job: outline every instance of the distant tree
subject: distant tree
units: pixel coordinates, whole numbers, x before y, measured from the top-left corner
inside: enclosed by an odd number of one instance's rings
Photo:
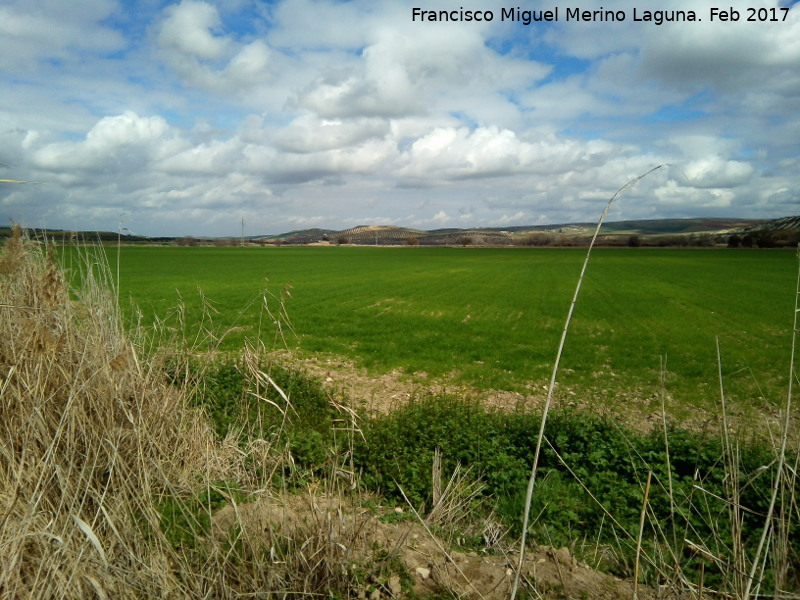
[[[412,236],[408,236],[406,239],[406,244],[409,246],[414,246],[419,245],[419,241],[416,237]]]
[[[742,246],[742,239],[738,234],[733,234],[728,238],[728,242],[727,244],[728,248],[738,248]]]
[[[347,237],[342,236],[338,238],[337,239],[337,245],[346,245],[350,243]]]
[[[775,237],[773,232],[764,230],[760,232],[756,238],[756,243],[759,248],[772,248],[776,246],[776,242]]]
[[[529,235],[522,241],[522,245],[529,246],[546,246],[550,245],[554,242],[555,238],[552,234],[546,233],[533,233]]]
[[[588,246],[589,240],[576,235],[554,235],[551,239],[540,245],[543,246],[566,247],[571,247]]]
[[[752,234],[746,234],[741,240],[741,246],[745,248],[751,248],[755,245],[755,240]]]
[[[659,247],[679,246],[683,246],[687,245],[687,238],[683,236],[677,235],[671,235],[667,236],[660,236],[657,243]]]
[[[182,237],[176,239],[176,244],[180,246],[197,246],[197,240],[192,236],[187,236]]]
[[[469,236],[462,236],[459,240],[459,244],[463,246],[466,246],[472,244],[472,238]]]
[[[703,247],[710,247],[714,246],[714,240],[712,236],[708,235],[701,234],[692,237],[692,246]]]
[[[637,235],[630,235],[627,241],[627,245],[630,247],[640,247],[641,245],[641,240],[639,236]]]
[[[800,230],[783,229],[783,230],[775,231],[773,234],[775,245],[779,247],[796,247],[800,238]]]

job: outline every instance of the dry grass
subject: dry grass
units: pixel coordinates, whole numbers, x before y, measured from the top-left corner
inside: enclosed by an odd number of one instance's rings
[[[179,391],[168,388],[159,372],[137,360],[137,346],[125,334],[108,287],[95,278],[90,268],[80,288],[71,292],[52,254],[22,236],[18,228],[6,244],[0,259],[0,435],[0,592],[4,598],[162,596],[178,586],[177,574],[163,566],[173,558],[160,530],[155,500],[165,494],[192,487],[195,473],[217,470],[210,429],[200,416],[187,408]]]
[[[265,528],[247,515],[263,500],[283,497],[270,488],[270,478],[283,465],[291,464],[291,455],[273,439],[251,439],[245,448],[229,440],[217,441],[205,415],[188,405],[188,391],[170,383],[159,363],[165,354],[174,362],[192,351],[164,352],[164,341],[123,327],[108,266],[86,255],[80,285],[69,285],[52,252],[16,230],[0,253],[0,597],[4,599],[41,598],[238,598],[244,594],[262,597],[297,595],[346,596],[355,589],[378,585],[388,557],[374,563],[374,546],[365,540],[376,516],[355,510],[346,516],[339,507],[353,505],[350,482],[340,477],[323,489],[310,491],[299,516],[288,520],[279,516]],[[254,386],[275,386],[249,353]],[[358,431],[353,420],[347,431]]]

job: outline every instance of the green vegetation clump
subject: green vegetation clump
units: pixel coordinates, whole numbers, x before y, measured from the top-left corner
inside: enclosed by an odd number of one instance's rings
[[[679,428],[641,433],[623,428],[609,420],[578,411],[558,411],[550,415],[546,429],[547,442],[540,465],[543,472],[533,498],[531,535],[539,544],[569,546],[581,539],[617,548],[618,561],[612,566],[619,575],[632,576],[635,544],[639,528],[645,485],[649,473],[653,483],[648,496],[648,524],[645,550],[680,553],[689,538],[715,556],[730,557],[732,547],[754,548],[766,513],[773,482],[764,470],[774,461],[774,450],[761,442],[742,443],[737,450],[736,473],[725,467],[725,450],[721,439]],[[418,506],[432,505],[431,465],[437,449],[442,454],[445,473],[459,465],[472,468],[484,482],[483,494],[493,502],[494,509],[513,535],[519,535],[527,482],[541,416],[531,413],[506,413],[486,411],[476,403],[451,394],[436,394],[418,399],[388,415],[377,417],[364,425],[365,440],[356,448],[356,463],[362,470],[364,484],[400,501],[404,495]],[[746,483],[736,490],[739,504],[748,508],[741,514],[741,533],[733,532],[728,514],[731,478]],[[706,572],[707,583],[719,583],[730,564],[719,564]],[[795,565],[800,565],[800,545],[795,541],[790,552]],[[794,524],[788,539],[800,540],[800,530]],[[795,480],[793,494],[800,494],[800,487]]]
[[[173,371],[170,379],[173,385],[190,387],[189,403],[206,411],[219,440],[233,434],[242,446],[254,439],[268,439],[276,446],[285,445],[290,452],[295,466],[303,470],[318,473],[322,471],[330,455],[336,451],[333,435],[333,420],[340,416],[319,380],[308,375],[300,369],[273,363],[248,364],[244,359],[222,358],[206,364],[199,361],[191,362],[179,371]]]
[[[176,549],[186,549],[191,551],[199,549],[198,540],[211,534],[211,518],[213,514],[231,502],[243,502],[247,500],[247,496],[236,482],[211,482],[207,487],[186,497],[182,497],[175,495],[168,495],[163,498],[158,507],[160,519],[159,524],[163,533]]]
[[[240,432],[248,437],[267,436],[271,430],[283,427],[308,430],[328,431],[335,413],[319,380],[309,376],[300,369],[272,363],[262,363],[257,365],[258,372],[266,378],[261,383],[243,359],[223,358],[204,364],[197,360],[180,370],[173,370],[170,379],[172,384],[180,386],[189,384],[193,392],[189,399],[193,404],[206,410],[218,436],[222,438],[233,432]]]

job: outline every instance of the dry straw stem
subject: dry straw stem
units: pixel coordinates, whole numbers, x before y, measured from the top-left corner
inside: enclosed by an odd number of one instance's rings
[[[746,573],[746,555],[742,540],[742,512],[743,508],[740,503],[739,448],[731,441],[728,417],[727,402],[725,394],[721,351],[718,337],[716,343],[721,408],[723,441],[726,475],[725,479],[727,502],[731,527],[733,564],[731,570],[732,583],[734,594],[741,598],[746,586],[744,574]]]
[[[639,571],[642,541],[644,531],[647,512],[647,507],[651,485],[652,471],[648,471],[648,473],[644,495],[640,519],[639,530],[637,540],[634,570],[634,585],[633,596],[634,600],[638,600]]]
[[[0,179],[0,183],[28,184],[35,185],[44,185],[43,183],[37,182],[33,182],[21,180],[4,179]],[[0,165],[5,166],[3,167],[11,168],[11,165],[5,164],[7,163],[0,162]]]
[[[778,456],[775,478],[765,522],[755,555],[750,569],[742,596],[742,600],[750,600],[753,584],[761,580],[757,573],[760,566],[763,575],[762,553],[774,529],[773,521],[779,490],[783,487],[785,478],[790,476],[785,467],[787,446],[792,418],[792,406],[794,381],[796,376],[795,367],[795,356],[798,328],[798,315],[800,315],[800,267],[798,273],[795,296],[788,389],[786,402],[783,415],[784,421]],[[798,261],[800,264],[800,246],[798,252]]]
[[[661,164],[638,176],[631,180],[618,190],[607,203],[601,215],[589,246],[568,312],[556,355],[544,407],[527,489],[524,513],[518,565],[511,594],[511,600],[515,599],[518,590],[520,576],[524,562],[527,534],[530,518],[530,509],[536,480],[541,449],[543,443],[546,421],[551,405],[560,362],[569,328],[591,254],[593,248],[600,230],[614,200],[621,194],[636,183],[654,172],[668,165]]]
[[[443,556],[445,556],[448,562],[452,564],[458,573],[463,579],[465,583],[481,600],[485,600],[485,598],[477,588],[470,578],[466,575],[445,548],[437,537],[433,533],[424,519],[420,515],[408,498],[401,485],[395,481],[397,487],[413,514],[430,538],[436,545]]]
[[[486,485],[478,479],[471,476],[471,469],[464,470],[460,463],[456,465],[447,483],[443,489],[442,472],[442,459],[440,450],[436,447],[432,468],[432,507],[427,516],[426,522],[430,525],[454,530],[468,523],[475,503]]]

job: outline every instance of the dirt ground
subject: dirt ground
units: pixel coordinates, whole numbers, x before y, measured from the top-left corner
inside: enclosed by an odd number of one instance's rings
[[[293,364],[300,364],[309,374],[322,380],[324,386],[332,391],[340,393],[357,407],[366,409],[369,414],[387,413],[408,401],[412,396],[429,391],[452,391],[479,398],[487,407],[513,411],[523,403],[532,408],[542,405],[546,397],[546,386],[543,381],[539,389],[525,395],[515,392],[500,390],[480,390],[463,388],[445,378],[433,380],[424,371],[409,374],[396,370],[381,374],[371,374],[351,361],[337,357],[315,357],[298,359],[293,357]]]
[[[315,556],[339,563],[336,568],[348,569],[348,565],[375,562],[376,550],[384,551],[380,556],[400,559],[403,567],[368,576],[357,593],[361,599],[402,598],[411,590],[418,595],[443,594],[458,598],[482,598],[496,600],[509,599],[519,559],[516,549],[496,547],[487,552],[459,551],[432,534],[427,526],[406,508],[365,505],[342,496],[326,497],[315,492],[296,496],[289,495],[269,497],[235,507],[229,505],[215,515],[214,528],[219,536],[234,528],[246,536],[261,536],[260,541],[274,546],[277,538],[305,540],[300,546]],[[567,548],[540,547],[526,553],[520,580],[520,591],[546,598],[592,600],[632,598],[634,593],[633,583],[601,573],[578,561]],[[656,597],[654,591],[640,586],[637,597],[644,600]]]
[[[508,599],[518,563],[518,549],[497,547],[488,552],[461,551],[431,534],[406,506],[380,509],[400,515],[401,523],[384,522],[374,509],[358,508],[339,499],[318,497],[267,499],[238,507],[237,518],[246,524],[242,530],[275,531],[263,522],[280,523],[282,528],[296,529],[286,535],[297,536],[296,530],[311,522],[326,523],[326,530],[331,531],[331,519],[340,521],[338,539],[354,528],[367,533],[364,539],[343,544],[353,555],[377,544],[396,553],[413,579],[413,590],[418,594],[445,592],[456,597]],[[320,379],[333,396],[345,397],[352,406],[365,409],[369,415],[390,412],[424,391],[451,391],[477,398],[487,407],[502,410],[517,410],[523,403],[527,409],[541,408],[546,398],[546,382],[534,387],[528,395],[508,391],[466,389],[447,381],[435,381],[425,373],[408,374],[397,371],[376,375],[368,373],[346,359],[335,357],[315,357],[300,359],[292,355],[290,364],[300,364],[311,375]],[[527,553],[521,573],[520,589],[541,597],[576,598],[587,600],[633,597],[633,584],[597,571],[578,561],[567,548],[541,547]],[[400,579],[398,575],[370,585],[359,596],[373,600],[402,597]],[[555,403],[588,410],[568,391]],[[234,513],[227,507],[217,517],[217,524],[229,526]],[[639,599],[655,597],[653,590],[638,589]],[[640,425],[649,428],[652,424],[646,413]]]
[[[325,356],[300,357],[286,353],[275,353],[276,358],[294,366],[300,365],[306,372],[322,381],[325,388],[347,400],[352,407],[365,409],[369,415],[386,414],[407,402],[413,397],[429,392],[452,392],[477,400],[488,409],[511,411],[522,409],[532,411],[540,410],[546,401],[548,381],[529,382],[525,393],[502,390],[467,388],[460,385],[452,378],[431,378],[425,372],[407,373],[399,370],[374,374],[343,357]],[[612,418],[618,424],[642,432],[663,427],[662,401],[658,392],[651,390],[610,388],[599,387],[589,396],[557,383],[551,409],[567,408]],[[670,424],[696,431],[718,433],[720,429],[720,415],[718,410],[709,410],[700,406],[693,406],[691,410],[675,412],[675,402],[667,395],[667,419]],[[730,432],[752,429],[775,432],[781,429],[781,415],[777,410],[772,413],[739,412],[729,409],[728,417]],[[796,420],[798,424],[793,430],[792,447],[800,447],[800,415]]]
[[[543,408],[547,395],[547,381],[530,382],[525,394],[506,390],[467,388],[460,385],[450,378],[433,379],[423,372],[409,374],[398,370],[377,374],[369,373],[348,359],[333,356],[300,358],[287,354],[277,353],[277,359],[296,366],[300,365],[311,375],[321,380],[326,389],[347,399],[352,407],[365,409],[369,415],[385,414],[408,402],[412,397],[429,392],[454,392],[478,401],[488,409],[511,411],[522,409],[535,411]],[[621,423],[641,431],[648,431],[662,420],[660,402],[653,393],[647,393],[634,390],[626,393],[623,398],[617,391],[614,403],[614,418]],[[609,413],[608,404],[595,398],[582,397],[568,387],[562,389],[557,383],[557,392],[554,396],[551,408],[569,408],[599,414]],[[697,427],[706,427],[713,421],[713,415],[704,415],[699,410],[694,416]]]

